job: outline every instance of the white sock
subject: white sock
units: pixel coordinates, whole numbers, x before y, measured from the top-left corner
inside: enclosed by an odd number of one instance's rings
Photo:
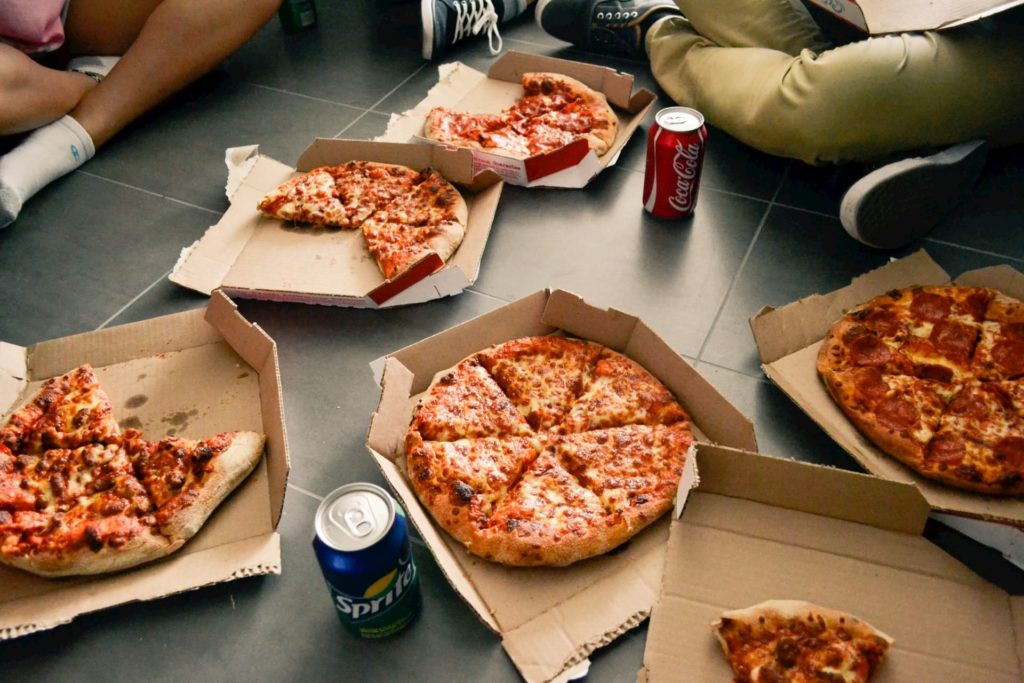
[[[54,180],[76,169],[92,157],[95,151],[92,139],[82,126],[72,117],[66,115],[61,119],[35,130],[15,148],[0,158],[0,228],[16,220],[23,204],[38,191]]]

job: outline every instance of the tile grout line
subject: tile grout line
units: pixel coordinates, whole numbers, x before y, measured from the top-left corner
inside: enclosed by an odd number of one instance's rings
[[[1024,258],[1014,257],[960,244],[934,238],[924,237],[923,241],[929,242],[953,248],[957,248],[987,256],[993,257],[1002,260],[1009,260],[1024,263]]]
[[[317,102],[329,104],[359,111],[364,109],[358,106],[324,98],[316,97],[297,92],[256,83],[249,81],[244,81],[254,87],[267,90],[275,93],[289,95]]]
[[[154,287],[165,279],[174,269],[167,271],[160,277],[145,288],[138,294],[97,327],[96,330],[103,329],[126,310]]]
[[[157,198],[163,199],[191,208],[218,215],[222,215],[224,212],[194,204],[172,197],[165,195],[120,181],[77,168],[74,172],[122,187],[144,193]]]
[[[300,493],[305,495],[318,501],[323,501],[324,497],[305,489],[291,483],[289,483],[286,485],[288,489],[292,489]]]
[[[720,304],[707,334],[696,356],[695,361],[700,362],[726,305],[744,269],[766,223],[769,215],[776,202],[781,190],[789,176],[792,163],[791,161],[786,167],[776,189],[766,207],[762,217]]]
[[[429,62],[425,62],[416,69],[391,90],[383,95],[383,96],[367,108],[357,117],[334,136],[336,139],[342,135],[370,112],[379,113],[383,112],[376,112],[375,108],[407,83],[421,71]]]

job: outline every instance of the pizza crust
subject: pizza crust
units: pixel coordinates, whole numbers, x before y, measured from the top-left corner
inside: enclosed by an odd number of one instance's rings
[[[24,555],[12,555],[0,554],[0,562],[48,578],[69,576],[102,574],[123,570],[162,558],[179,549],[184,544],[183,540],[174,541],[149,531],[133,538],[121,547],[115,548],[106,545],[97,552],[85,546],[59,551],[39,551]]]
[[[253,470],[261,459],[265,438],[262,434],[249,431],[234,432],[230,447],[215,458],[213,471],[206,475],[196,495],[189,504],[180,508],[160,526],[161,532],[174,541],[182,543],[196,534],[210,515]]]

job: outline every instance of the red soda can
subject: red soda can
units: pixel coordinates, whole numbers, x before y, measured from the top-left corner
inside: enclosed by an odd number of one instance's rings
[[[687,107],[670,107],[658,111],[649,132],[643,194],[643,205],[646,210],[657,217],[676,219],[692,215],[696,202],[708,134],[702,113]]]

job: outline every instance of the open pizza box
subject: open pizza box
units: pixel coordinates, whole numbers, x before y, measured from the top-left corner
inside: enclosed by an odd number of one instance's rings
[[[620,151],[636,130],[656,101],[656,95],[647,89],[633,89],[633,76],[605,67],[552,57],[509,51],[496,60],[485,75],[459,62],[440,65],[439,81],[413,109],[393,117],[386,133],[377,139],[401,142],[414,141],[435,144],[422,136],[427,115],[434,107],[441,106],[456,111],[472,113],[499,113],[513,104],[523,95],[521,76],[529,72],[552,72],[569,76],[604,94],[618,116],[618,130],[614,141],[607,152],[599,158],[581,138],[556,151],[521,159],[497,153],[473,151],[475,172],[491,169],[511,184],[531,187],[582,188],[597,174],[615,162]]]
[[[183,250],[169,280],[206,294],[220,287],[234,297],[364,308],[377,308],[418,303],[458,294],[475,281],[503,185],[496,174],[474,171],[471,152],[419,145],[317,138],[300,157],[294,167],[260,154],[257,147],[229,149],[227,157],[230,172],[228,185],[229,209],[198,241]],[[432,167],[457,186],[469,206],[468,224],[463,242],[446,264],[433,252],[391,280],[385,280],[364,242],[362,231],[304,226],[263,216],[255,207],[261,198],[294,175],[320,166],[341,164],[355,159],[404,165],[417,170]]]
[[[496,343],[525,336],[561,333],[598,342],[629,356],[653,373],[674,393],[693,418],[697,438],[748,449],[755,447],[753,426],[680,356],[638,318],[615,310],[598,308],[567,292],[543,290],[377,360],[373,365],[382,387],[381,401],[370,426],[367,447],[453,587],[487,627],[499,635],[509,656],[526,681],[548,681],[565,672],[587,666],[587,655],[642,622],[648,615],[660,584],[668,522],[667,515],[614,552],[563,568],[513,568],[475,558],[436,525],[405,479],[402,445],[415,403],[437,372],[447,369],[468,355]]]
[[[141,429],[144,438],[155,440],[170,435],[202,439],[224,431],[251,430],[267,434],[265,454],[253,473],[216,509],[196,536],[167,558],[109,575],[49,579],[0,565],[0,641],[68,623],[78,615],[129,602],[150,600],[188,590],[245,577],[281,573],[280,539],[276,529],[281,516],[289,466],[276,346],[272,339],[241,316],[229,298],[216,291],[206,308],[39,343],[27,348],[0,342],[0,412],[5,416],[32,398],[44,380],[64,373],[86,362],[92,365],[121,427]]]
[[[1024,0],[945,0],[938,2],[931,0],[904,0],[897,2],[890,0],[808,0],[814,5],[831,13],[843,21],[866,33],[874,35],[948,28],[965,24],[1003,11],[1022,4]]]
[[[751,606],[770,599],[795,599],[850,612],[896,640],[872,681],[954,681],[966,683],[1009,683],[1024,680],[1024,596],[1012,596],[981,578],[921,535],[931,508],[914,486],[857,473],[700,444],[689,464],[677,500],[677,516],[671,524],[659,600],[653,608],[639,681],[731,681],[732,673],[710,625],[724,611]]]
[[[1024,499],[1017,497],[1000,497],[960,490],[920,476],[878,449],[859,432],[831,399],[817,373],[815,364],[818,350],[830,326],[849,309],[891,289],[915,285],[942,285],[951,282],[951,277],[922,250],[855,278],[849,286],[824,295],[816,294],[777,309],[765,307],[750,320],[765,374],[867,470],[882,478],[916,484],[934,511],[958,517],[970,518],[973,523],[961,525],[960,531],[1007,552],[1011,546],[1019,546],[1024,533],[1017,528],[993,529],[983,537],[975,533],[995,523],[1024,527]],[[1024,275],[1005,265],[964,272],[953,281],[958,284],[992,288],[1018,299],[1024,299]]]

